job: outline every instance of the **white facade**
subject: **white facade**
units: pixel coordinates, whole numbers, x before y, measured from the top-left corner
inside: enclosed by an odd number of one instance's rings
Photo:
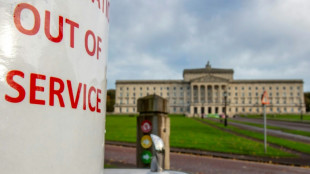
[[[295,79],[291,80],[233,80],[233,69],[219,69],[211,68],[208,62],[207,67],[200,69],[185,69],[183,72],[183,80],[120,80],[116,81],[116,94],[115,113],[137,113],[137,99],[151,94],[155,94],[168,99],[168,105],[169,113],[180,114],[185,114],[189,116],[200,116],[203,114],[219,114],[224,113],[225,107],[225,99],[224,95],[226,94],[226,101],[227,115],[232,116],[238,114],[253,114],[262,113],[261,96],[266,90],[271,104],[267,106],[267,113],[296,113],[305,112],[304,98],[303,93],[303,80],[299,80]]]

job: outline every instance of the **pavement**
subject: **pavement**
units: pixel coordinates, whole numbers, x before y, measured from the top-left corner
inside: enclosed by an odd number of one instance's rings
[[[310,174],[310,167],[299,167],[284,165],[278,165],[266,163],[245,161],[245,160],[230,159],[226,159],[201,155],[179,153],[175,152],[170,152],[170,169],[194,174],[205,174],[209,173],[216,174],[249,174],[247,173],[256,174],[296,174]],[[106,144],[105,147],[105,163],[114,166],[118,168],[135,168],[136,159],[136,148],[132,147],[127,147],[123,146]]]

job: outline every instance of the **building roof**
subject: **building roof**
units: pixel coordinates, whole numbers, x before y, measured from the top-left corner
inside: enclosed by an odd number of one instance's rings
[[[230,82],[232,83],[303,83],[303,80],[301,79],[258,79],[256,80],[234,80]]]
[[[179,84],[189,84],[189,82],[186,82],[182,80],[116,80],[116,84],[172,84],[170,83]]]
[[[193,74],[208,73],[229,73],[233,74],[234,73],[233,69],[226,69],[212,68],[209,62],[209,60],[205,68],[193,69],[184,69],[183,74],[183,78],[185,74]]]

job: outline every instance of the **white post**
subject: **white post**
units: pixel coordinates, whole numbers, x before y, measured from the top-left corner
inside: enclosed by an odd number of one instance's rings
[[[265,127],[267,127],[266,112],[266,106],[264,103],[263,107],[264,117],[264,148],[266,154],[267,152],[267,128]]]

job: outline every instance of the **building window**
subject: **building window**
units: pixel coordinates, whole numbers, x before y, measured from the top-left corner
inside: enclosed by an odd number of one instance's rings
[[[279,87],[277,85],[276,90],[279,90]]]
[[[247,88],[250,90],[251,90],[251,87]]]
[[[238,90],[238,87],[235,87],[235,90]]]
[[[249,112],[252,112],[252,108],[249,108]]]
[[[120,90],[123,90],[122,86],[121,88],[120,86]]]
[[[251,96],[251,92],[250,91],[248,95],[249,95],[250,98]]]
[[[255,87],[256,90],[258,90],[258,87]]]
[[[270,85],[269,90],[272,90],[272,87]]]
[[[183,90],[183,87],[180,87],[180,90]]]
[[[134,98],[136,95],[134,92],[133,94]]]
[[[169,87],[167,87],[167,90],[169,90]]]
[[[129,90],[128,86],[127,89],[128,90]]]
[[[283,86],[283,90],[286,90],[286,88],[287,87]]]
[[[153,87],[154,92],[156,89],[156,87]]]
[[[242,90],[244,90],[244,87],[242,85]]]
[[[133,90],[137,89],[135,88],[134,86]]]
[[[236,91],[235,96],[238,96],[238,93]]]
[[[286,97],[286,93],[284,91],[283,96],[284,97]]]
[[[122,95],[124,94],[120,93],[120,97],[124,96]]]
[[[147,87],[147,90],[149,90],[149,87]]]
[[[172,88],[175,90],[176,90],[176,87]]]
[[[290,90],[293,90],[293,88],[294,87],[290,86]]]
[[[270,111],[271,112],[273,112],[273,108],[271,106]]]
[[[140,91],[141,90],[144,88],[140,87]]]

